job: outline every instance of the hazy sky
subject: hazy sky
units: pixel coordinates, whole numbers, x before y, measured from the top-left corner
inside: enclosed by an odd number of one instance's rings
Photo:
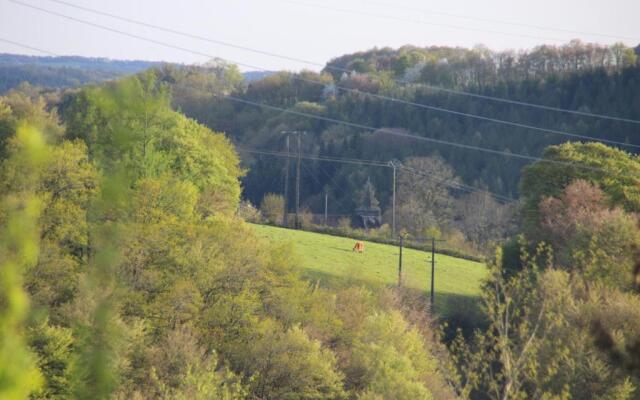
[[[560,44],[576,37],[588,42],[609,43],[620,41],[632,46],[640,45],[640,0],[474,0],[428,1],[424,0],[198,0],[64,0],[69,2],[176,30],[265,51],[321,63],[339,55],[369,48],[410,44],[418,46],[441,45],[469,47],[481,43],[493,49],[528,48],[541,43]],[[134,39],[31,9],[7,0],[0,0],[0,38],[14,41],[62,55],[77,55],[108,58],[158,60],[188,63],[203,63],[208,57]],[[298,69],[309,66],[303,64],[204,42],[100,16],[48,0],[19,0],[36,6],[205,54],[269,69]],[[0,52],[34,54],[38,52],[0,42]]]

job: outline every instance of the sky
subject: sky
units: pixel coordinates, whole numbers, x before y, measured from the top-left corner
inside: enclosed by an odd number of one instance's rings
[[[469,47],[482,44],[496,50],[530,48],[540,44],[562,44],[576,38],[586,42],[605,44],[621,42],[634,47],[640,44],[640,0],[472,0],[429,1],[425,0],[121,0],[64,0],[67,4],[52,0],[14,0],[77,19],[72,20],[33,9],[9,0],[0,0],[0,39],[9,40],[58,55],[74,55],[120,59],[137,59],[185,63],[202,63],[214,57],[241,64],[241,70],[318,69],[330,59],[345,54],[377,47],[424,46],[439,45]],[[69,3],[185,33],[252,49],[306,61],[302,62],[279,58],[170,33],[70,7]],[[37,51],[0,41],[0,53],[44,55]],[[76,20],[82,20],[165,44],[153,43],[81,23]]]

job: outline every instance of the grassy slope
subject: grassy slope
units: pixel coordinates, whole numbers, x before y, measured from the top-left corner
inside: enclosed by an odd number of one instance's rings
[[[324,283],[339,282],[347,280],[378,284],[396,284],[398,275],[398,248],[395,246],[366,242],[364,254],[359,254],[351,251],[356,240],[313,233],[260,225],[252,225],[259,236],[266,238],[275,243],[289,242],[293,244],[296,255],[299,257],[306,275],[313,279],[321,279]],[[475,296],[479,294],[481,280],[486,276],[486,269],[484,265],[477,262],[436,254],[436,279],[435,283],[436,307],[445,305],[446,297]],[[431,254],[413,249],[403,249],[403,281],[405,286],[427,293],[430,284],[431,264]]]

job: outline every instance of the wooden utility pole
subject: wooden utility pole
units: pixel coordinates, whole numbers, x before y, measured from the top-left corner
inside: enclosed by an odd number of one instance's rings
[[[396,182],[396,178],[397,168],[400,162],[393,160],[388,162],[388,166],[392,168],[393,177],[392,182],[392,238],[396,237]]]
[[[431,312],[435,311],[434,310],[434,294],[435,262],[435,242],[436,244],[435,238],[432,238],[431,260],[431,277],[430,298]]]
[[[288,200],[289,182],[290,160],[290,144],[289,137],[287,134],[286,139],[286,154],[287,152],[286,163],[284,173],[285,174],[284,185],[284,192],[283,221],[283,226],[288,226]]]
[[[328,220],[328,191],[325,191],[325,197],[324,216],[324,222],[325,226],[327,226]]]
[[[393,188],[392,209],[392,236],[395,237],[396,233],[396,164],[392,162],[393,172]],[[401,243],[402,241],[402,236],[401,238]]]
[[[399,248],[399,256],[398,277],[398,286],[401,287],[402,285],[402,273],[403,253],[403,247],[404,235],[400,235]]]
[[[297,132],[297,155],[296,178],[296,193],[295,216],[295,227],[300,228],[299,212],[300,196],[300,183],[301,161],[301,139],[300,134],[301,133]]]

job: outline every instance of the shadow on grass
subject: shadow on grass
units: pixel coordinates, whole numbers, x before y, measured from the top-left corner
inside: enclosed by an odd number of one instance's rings
[[[434,314],[439,319],[461,321],[455,325],[467,325],[480,326],[484,317],[480,306],[481,302],[479,296],[462,295],[458,293],[444,292],[440,292],[436,291],[435,295]],[[355,269],[344,275],[335,275],[315,270],[306,269],[302,269],[301,274],[302,278],[312,282],[317,283],[322,287],[334,289],[342,289],[354,286],[364,286],[371,290],[394,286],[379,280],[364,278],[361,272]],[[426,305],[430,297],[430,292],[413,288],[404,288],[407,292],[424,298]],[[459,326],[461,329],[465,330],[463,326]],[[463,321],[469,320],[469,323]]]
[[[432,315],[442,322],[446,322],[445,341],[452,339],[457,329],[461,330],[463,334],[468,337],[476,329],[486,327],[487,323],[481,307],[481,300],[479,296],[462,295],[457,293],[436,291],[434,309]],[[373,291],[392,286],[380,281],[365,279],[359,276],[357,269],[351,273],[343,276],[339,276],[315,270],[301,269],[302,278],[327,288],[336,289],[342,289],[355,286],[365,287]],[[403,288],[407,293],[422,299],[422,303],[429,304],[430,292],[413,288]]]
[[[331,249],[345,252],[349,252],[349,253],[353,252],[353,250],[345,249],[346,248],[334,247],[328,247]]]

